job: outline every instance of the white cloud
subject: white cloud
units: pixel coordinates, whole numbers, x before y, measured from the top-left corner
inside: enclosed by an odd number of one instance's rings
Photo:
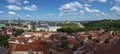
[[[84,4],[85,7],[90,7],[92,5],[88,4]]]
[[[85,11],[81,10],[80,11],[80,15],[84,15],[85,13]]]
[[[30,17],[30,15],[25,15],[28,17]]]
[[[61,16],[74,16],[79,14],[81,12],[70,12],[68,13],[62,12],[58,15]]]
[[[104,15],[108,15],[103,12],[101,12],[101,15],[106,16]]]
[[[95,9],[90,9],[87,7],[85,7],[85,14],[89,14],[88,13],[93,15],[94,16],[102,16],[100,15],[104,16],[108,15],[103,12],[99,10]]]
[[[64,14],[62,11],[59,15],[59,16],[63,16]]]
[[[52,13],[48,14],[46,15],[48,16],[53,16],[55,14],[50,14]]]
[[[103,2],[107,2],[107,0],[81,0],[84,1],[86,3],[90,3],[94,1]]]
[[[28,0],[24,0],[23,3],[26,4],[30,2]]]
[[[117,14],[115,15],[120,16],[120,0],[113,0],[115,1],[115,5],[109,9],[113,12],[113,14]]]
[[[8,14],[11,15],[17,15],[15,12],[9,11]]]
[[[31,5],[33,6],[28,6],[22,8],[25,10],[32,11],[37,10],[38,7],[35,5]]]
[[[118,7],[115,6],[110,9],[113,11],[119,11],[119,7]]]
[[[120,15],[120,7],[116,6],[113,6],[110,10],[115,13]]]
[[[14,5],[9,5],[5,7],[9,8],[7,9],[14,10],[21,10],[21,7]]]
[[[97,0],[100,2],[107,2],[107,0]]]
[[[89,13],[100,13],[100,10],[92,9],[87,8],[89,7],[85,7],[85,11]]]
[[[19,5],[21,5],[21,3],[22,5],[21,0],[7,0],[8,3],[13,3]]]
[[[103,12],[97,9],[90,9],[89,7],[91,6],[90,3],[84,3],[84,6],[78,2],[77,3],[80,5],[73,5],[76,3],[73,3],[76,2],[76,1],[68,3],[63,5],[58,9],[61,11],[59,15],[60,16],[66,16],[64,17],[69,16],[84,16],[89,14],[93,16],[102,16],[100,15],[104,16],[108,15]],[[97,1],[99,0],[84,0],[87,2]],[[77,7],[76,8],[76,6],[77,6]],[[79,12],[78,13],[78,11],[79,11]]]
[[[26,18],[30,18],[30,15],[28,14],[24,17]]]
[[[10,3],[14,3],[18,0],[7,0],[9,4]]]
[[[0,14],[4,13],[4,11],[0,11]]]
[[[120,2],[120,0],[115,0],[116,2]]]
[[[59,9],[60,11],[65,12],[72,12],[77,11],[78,8],[83,8],[83,5],[76,1],[73,2],[72,2],[62,5]]]
[[[54,18],[56,16],[54,14],[50,13],[44,16],[46,17],[43,18]]]
[[[96,0],[81,0],[87,3],[89,3],[94,1]]]
[[[80,10],[80,13],[86,13],[84,11]]]

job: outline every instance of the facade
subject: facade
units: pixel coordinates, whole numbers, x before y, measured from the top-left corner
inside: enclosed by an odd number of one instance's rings
[[[27,27],[28,25],[28,30],[31,30],[32,29],[32,25],[28,24]]]
[[[36,31],[45,31],[46,32],[47,31],[54,32],[58,31],[56,30],[61,28],[61,26],[50,26],[48,27],[36,27]]]
[[[54,32],[56,32],[58,28],[59,29],[62,27],[60,26],[51,26],[50,28],[49,26],[49,31]]]
[[[29,53],[29,51],[11,51],[12,54],[45,54],[41,51],[33,51],[33,53]]]
[[[36,31],[48,31],[48,29],[44,27],[38,27],[37,26]]]

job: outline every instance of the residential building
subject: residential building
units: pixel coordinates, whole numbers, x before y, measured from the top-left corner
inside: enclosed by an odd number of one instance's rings
[[[61,26],[50,26],[48,31],[55,32],[56,32],[58,31],[56,30],[61,28]]]

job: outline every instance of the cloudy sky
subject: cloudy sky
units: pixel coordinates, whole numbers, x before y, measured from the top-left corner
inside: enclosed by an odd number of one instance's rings
[[[67,20],[76,21],[93,20],[110,19],[120,19],[120,0],[0,0],[0,20],[11,20],[21,18],[21,19],[30,20],[43,20],[54,21],[54,20],[58,21]]]

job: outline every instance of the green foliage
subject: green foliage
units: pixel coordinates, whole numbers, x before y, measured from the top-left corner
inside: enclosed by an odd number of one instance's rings
[[[107,31],[114,30],[120,30],[119,27],[120,29],[120,20],[100,20],[102,21],[97,21],[93,23],[86,27],[86,30],[93,30],[106,29]]]
[[[9,45],[8,46],[8,41],[7,40],[4,40],[0,41],[0,46],[8,47]]]
[[[61,29],[58,29],[59,32],[65,32],[70,34],[71,33],[72,33],[80,31],[85,31],[96,30],[105,29],[105,31],[112,31],[110,30],[116,31],[120,31],[120,20],[101,20],[99,21],[92,21],[92,23],[90,22],[87,24],[85,28],[80,28],[79,25],[78,25],[74,23],[72,23],[64,24]],[[101,33],[100,35],[102,35]]]
[[[32,29],[35,30],[35,25],[32,25]]]
[[[105,32],[101,32],[100,34],[99,32],[99,36],[103,36]]]
[[[72,23],[67,23],[69,24],[65,24],[61,27],[64,28],[76,28],[76,29],[80,28],[78,24]]]
[[[23,25],[20,23],[18,23],[18,26],[21,27]]]
[[[89,34],[88,39],[94,41],[92,42],[97,42],[97,43],[101,41],[98,39],[93,39],[91,35],[90,36]]]
[[[112,35],[116,35],[118,33],[114,31],[112,34]]]
[[[21,35],[24,31],[25,30],[19,29],[13,29],[14,32],[13,35],[17,36]]]
[[[45,32],[45,30],[41,30],[38,32]]]
[[[1,27],[1,29],[5,29],[5,27]]]
[[[110,40],[108,37],[107,39],[105,39],[104,43],[109,43],[109,39]]]
[[[63,43],[62,41],[61,47],[64,48],[68,48],[68,43],[69,42],[65,41]]]
[[[61,32],[65,32],[69,34],[74,32],[83,31],[85,29],[83,28],[79,28],[81,27],[77,24],[73,23],[67,23],[69,24],[65,24],[61,27],[63,28],[58,29],[57,31]]]
[[[40,42],[40,44],[46,45],[48,43],[46,42]]]
[[[0,35],[0,41],[7,40],[9,39],[9,36],[5,35]]]
[[[92,40],[92,36],[90,34],[88,37],[89,40]]]
[[[68,48],[68,46],[67,37],[61,37],[61,47],[64,48]]]
[[[66,41],[67,39],[67,37],[61,37],[61,41]]]
[[[8,47],[9,46],[8,43],[9,36],[5,35],[1,35],[0,38],[0,46]]]
[[[101,41],[97,39],[92,39],[92,41],[97,42],[97,43]]]

